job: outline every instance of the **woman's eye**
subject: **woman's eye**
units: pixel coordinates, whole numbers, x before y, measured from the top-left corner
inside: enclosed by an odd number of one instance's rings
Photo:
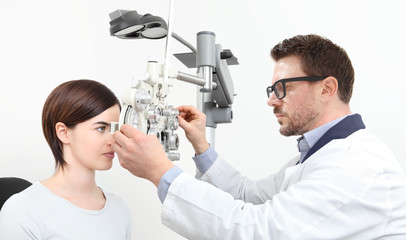
[[[97,130],[97,131],[102,132],[104,132],[106,128],[105,126],[100,126],[102,127],[98,127]]]

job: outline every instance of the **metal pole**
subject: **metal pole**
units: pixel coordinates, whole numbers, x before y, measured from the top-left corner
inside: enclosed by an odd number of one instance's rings
[[[197,33],[197,51],[196,64],[198,69],[197,75],[207,81],[203,87],[198,87],[197,100],[197,105],[200,111],[206,114],[207,118],[211,118],[212,114],[211,114],[213,107],[215,104],[211,93],[213,88],[213,73],[216,65],[215,52],[215,34],[212,32],[205,31]],[[215,130],[216,126],[210,126],[206,124],[206,137],[208,142],[214,147],[215,145]],[[206,122],[212,122],[211,120]]]

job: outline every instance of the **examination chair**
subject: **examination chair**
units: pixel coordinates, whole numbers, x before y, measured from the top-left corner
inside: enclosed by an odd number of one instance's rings
[[[7,199],[14,194],[18,193],[22,191],[28,187],[32,185],[32,183],[24,179],[15,177],[4,177],[0,178],[0,210]]]

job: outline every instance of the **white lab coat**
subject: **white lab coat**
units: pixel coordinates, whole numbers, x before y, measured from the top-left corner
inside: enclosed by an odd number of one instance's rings
[[[277,173],[258,181],[252,181],[242,176],[219,157],[204,175],[197,175],[203,182],[183,173],[173,181],[163,204],[161,217],[163,224],[189,239],[274,239],[278,240],[293,239],[311,240],[324,239],[367,240],[374,239],[406,240],[406,180],[396,159],[385,145],[365,130],[360,130],[344,139],[333,140],[315,153],[302,164],[295,165],[299,157],[293,159]]]

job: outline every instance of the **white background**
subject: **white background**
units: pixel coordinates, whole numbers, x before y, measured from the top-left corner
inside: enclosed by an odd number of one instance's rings
[[[273,63],[269,56],[270,49],[281,40],[299,34],[315,33],[327,37],[345,49],[352,60],[356,76],[354,93],[351,103],[352,111],[362,114],[366,127],[389,145],[406,170],[405,90],[406,42],[404,1],[354,1],[350,0],[340,1],[310,0],[306,1],[224,0],[175,0],[173,30],[195,46],[197,32],[205,30],[216,32],[216,42],[221,44],[224,49],[231,49],[241,65],[229,67],[237,94],[233,105],[234,119],[232,124],[219,125],[216,131],[216,150],[228,161],[253,179],[264,177],[277,170],[286,161],[297,154],[296,137],[282,137],[271,108],[266,105],[265,89],[271,82]],[[60,83],[74,79],[92,79],[102,82],[114,91],[119,98],[132,79],[143,74],[149,56],[156,56],[162,61],[164,57],[165,40],[123,40],[109,36],[109,13],[117,9],[137,10],[141,14],[150,13],[167,19],[169,10],[169,0],[155,0],[144,1],[128,0],[105,1],[95,0],[72,0],[68,1],[48,0],[15,0],[0,2],[0,105],[1,119],[0,176],[18,176],[34,182],[48,178],[54,172],[54,159],[41,131],[41,111],[46,97]],[[101,187],[120,196],[132,209],[134,239],[184,239],[160,223],[160,204],[155,188],[150,182],[134,177],[120,166],[115,158],[112,170],[97,173],[97,182]],[[176,106],[184,104],[196,105],[195,86],[182,82],[173,82],[168,102]],[[177,164],[188,173],[195,174],[191,158],[194,154],[182,131],[178,130],[180,137],[180,147],[181,159]],[[177,70],[194,74],[196,69],[188,69],[172,56],[170,61]],[[171,53],[189,52],[187,48],[172,40]]]

